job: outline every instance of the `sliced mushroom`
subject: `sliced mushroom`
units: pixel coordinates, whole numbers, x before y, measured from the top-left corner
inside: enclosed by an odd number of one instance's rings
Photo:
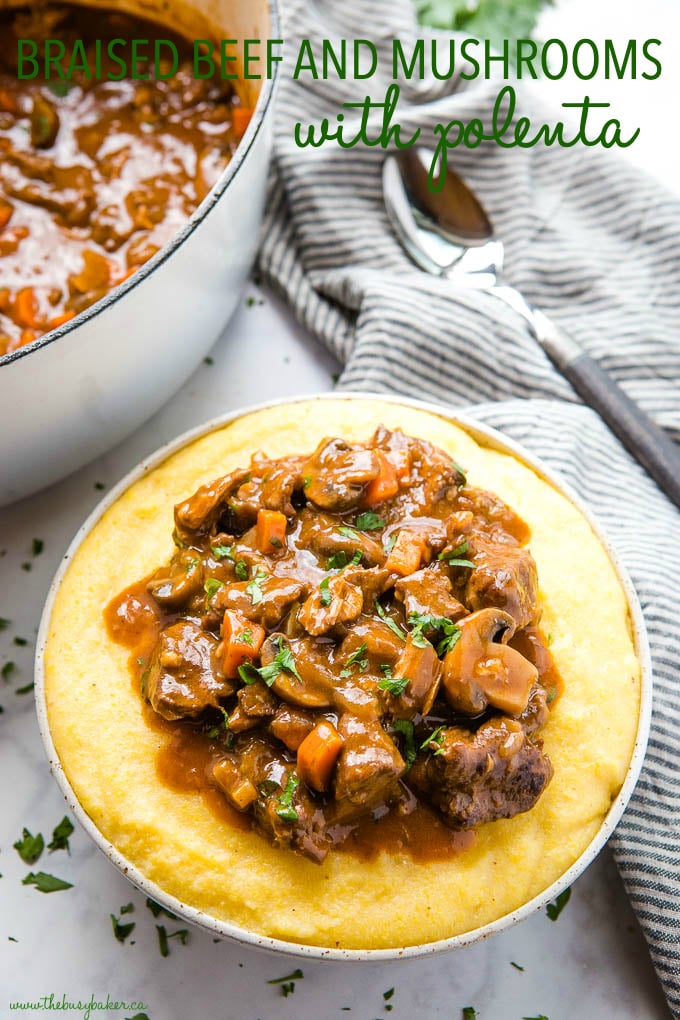
[[[510,715],[519,715],[526,709],[530,692],[538,676],[536,667],[517,651],[506,643],[514,633],[515,623],[510,614],[491,608],[480,610],[459,622],[460,638],[443,660],[443,682],[447,699],[454,710],[471,716],[478,715],[491,705]]]
[[[375,451],[362,446],[353,446],[340,438],[323,439],[312,456],[303,464],[302,473],[305,478],[305,496],[319,508],[336,512],[342,512],[358,506],[368,483],[378,476],[379,464]]]
[[[401,694],[389,696],[389,712],[397,718],[412,718],[416,711],[425,716],[430,711],[439,689],[441,677],[441,663],[432,644],[428,641],[417,645],[410,633],[402,652],[393,669],[394,679],[408,679],[408,683]]]
[[[209,531],[220,515],[230,494],[234,492],[250,475],[248,468],[234,471],[199,488],[188,500],[176,505],[174,513],[176,532],[180,538],[192,538],[196,533]]]
[[[180,550],[173,557],[167,568],[157,571],[147,585],[148,590],[158,604],[169,609],[176,609],[186,605],[194,595],[202,591],[203,585],[203,569],[201,560],[195,550]]]
[[[292,705],[310,709],[331,707],[331,695],[334,684],[334,678],[324,657],[315,646],[315,642],[308,638],[289,640],[282,634],[274,633],[263,643],[261,654],[261,662],[263,667],[270,665],[276,660],[281,664],[281,668],[271,681],[270,687],[280,698]],[[290,662],[294,668],[295,672],[283,665],[287,658],[287,652],[290,656]]]

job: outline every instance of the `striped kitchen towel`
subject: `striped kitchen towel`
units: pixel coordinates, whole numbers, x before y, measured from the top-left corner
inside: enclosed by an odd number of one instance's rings
[[[342,149],[333,143],[302,151],[294,142],[294,123],[311,124],[368,94],[380,100],[391,81],[386,73],[364,82],[293,80],[290,66],[284,65],[277,109],[274,170],[260,258],[262,276],[284,293],[300,321],[345,364],[339,387],[353,390],[394,392],[461,407],[518,440],[561,472],[601,519],[633,578],[647,619],[655,669],[655,706],[650,747],[641,779],[611,845],[675,1017],[680,1016],[680,630],[677,597],[680,568],[680,516],[590,409],[584,408],[515,314],[488,294],[460,291],[413,268],[390,230],[381,200],[381,148]],[[680,203],[608,151],[582,148],[504,149],[494,144],[455,151],[454,165],[480,195],[506,245],[507,280],[573,335],[661,425],[680,438]],[[415,22],[410,0],[373,0],[368,29],[364,0],[288,0],[284,33],[289,60],[303,39],[372,37],[388,70],[391,40],[428,36]],[[420,125],[424,144],[432,144],[431,127],[454,118],[486,117],[501,83],[427,80],[403,82],[398,117],[406,135]],[[521,112],[538,124],[551,119],[535,96],[520,93]]]

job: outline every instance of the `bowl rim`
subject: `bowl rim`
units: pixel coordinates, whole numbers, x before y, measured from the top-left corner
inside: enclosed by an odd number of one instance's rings
[[[259,95],[250,121],[229,162],[216,182],[179,231],[151,258],[140,266],[136,272],[110,290],[100,299],[65,323],[9,353],[0,356],[0,369],[14,363],[47,346],[96,318],[146,279],[178,250],[204,220],[223,195],[244,164],[261,132],[265,118],[271,106],[281,72],[279,62],[275,60],[271,78],[264,77]],[[281,31],[279,0],[266,0],[270,21],[268,39],[279,39]]]
[[[457,410],[435,402],[373,392],[330,391],[264,401],[217,416],[162,445],[136,465],[104,496],[83,522],[66,551],[50,585],[37,636],[35,666],[35,699],[39,729],[52,773],[71,811],[96,845],[136,887],[175,914],[206,931],[245,946],[298,958],[374,963],[433,955],[464,947],[510,928],[540,909],[569,887],[598,855],[614,831],[635,788],[644,760],[651,722],[652,700],[652,664],[646,628],[639,600],[625,566],[595,517],[568,483],[515,440]],[[355,401],[386,402],[430,412],[463,429],[483,445],[513,455],[566,497],[585,518],[608,555],[626,597],[634,643],[641,670],[639,715],[635,741],[624,781],[595,835],[572,865],[544,890],[518,908],[493,921],[469,931],[432,942],[378,949],[347,949],[309,945],[258,934],[226,921],[221,921],[165,892],[132,864],[106,839],[81,805],[64,772],[50,732],[45,691],[44,656],[53,605],[61,583],[77,550],[107,510],[134,484],[174,454],[196,440],[252,413],[286,405],[327,399]]]

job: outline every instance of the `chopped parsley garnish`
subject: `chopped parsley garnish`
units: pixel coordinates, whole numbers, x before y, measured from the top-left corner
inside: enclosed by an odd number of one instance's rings
[[[467,559],[459,558],[468,551],[468,542],[464,541],[454,549],[440,553],[438,559],[445,562],[450,566],[457,566],[466,567],[474,569],[476,565],[471,561]]]
[[[224,583],[218,579],[214,578],[208,578],[204,584],[204,588],[208,601],[220,590],[224,587]]]
[[[441,657],[454,647],[460,637],[460,630],[452,621],[445,617],[438,617],[431,614],[410,613],[407,621],[412,627],[411,633],[414,644],[418,645],[417,636],[421,636],[424,629],[430,629],[440,632],[441,636],[438,640],[436,647],[437,654]]]
[[[434,730],[421,745],[420,749],[424,750],[428,749],[433,750],[435,755],[440,755],[442,752],[441,744],[443,739],[445,726],[441,725]]]
[[[298,968],[291,973],[280,978],[268,980],[267,984],[280,986],[281,994],[285,997],[295,992],[295,981],[303,979],[304,975],[302,970]]]
[[[263,598],[263,593],[261,587],[261,582],[266,579],[267,574],[264,570],[253,568],[254,573],[252,578],[246,587],[246,591],[249,595],[253,605],[259,604]]]
[[[74,826],[69,817],[65,816],[53,830],[52,837],[47,849],[51,852],[64,849],[70,852],[69,839],[74,830]]]
[[[44,839],[40,832],[34,837],[28,829],[24,828],[21,839],[16,841],[13,846],[17,851],[22,860],[26,863],[31,864],[35,863],[41,855],[44,848]]]
[[[346,526],[339,526],[337,529],[338,532],[344,536],[355,541],[360,541],[361,537],[358,532],[354,529],[350,527]]]
[[[38,890],[43,893],[50,893],[67,889],[72,887],[72,883],[67,882],[55,876],[42,872],[35,873],[31,872],[21,881],[25,885],[35,885]]]
[[[380,669],[385,677],[392,677],[393,673],[393,666],[384,663],[380,665]]]
[[[477,1020],[477,1014],[475,1008],[471,1006],[467,1006],[462,1008],[462,1020]]]
[[[311,476],[304,476],[303,481],[303,488],[306,489],[311,485],[312,481],[312,480]]]
[[[21,565],[22,570],[29,572],[32,570],[32,564],[29,562],[23,562]]]
[[[549,1020],[549,1018],[543,1014],[539,1014],[541,1015],[530,1017],[523,1017],[522,1020]]]
[[[292,803],[293,796],[299,784],[299,780],[292,772],[288,777],[285,789],[281,795],[277,800],[276,814],[285,821],[296,821],[298,818],[298,814]]]
[[[384,992],[383,995],[383,1000],[388,1001],[393,997],[395,989],[393,987]]]
[[[43,552],[44,548],[44,541],[35,537],[32,541],[32,552],[33,556],[38,556]]]
[[[248,571],[246,562],[243,560],[238,560],[235,564],[235,572],[236,576],[239,580],[243,581],[247,580],[248,576]]]
[[[0,631],[7,629],[10,626],[11,622],[9,619],[0,617]]]
[[[164,925],[156,925],[156,929],[158,933],[159,947],[160,953],[162,957],[169,957],[169,939],[173,938],[177,938],[181,941],[182,945],[186,945],[189,935],[188,929],[180,929],[168,934]]]
[[[557,896],[555,900],[547,905],[546,909],[546,913],[551,921],[556,921],[571,897],[571,886]]]
[[[23,647],[27,646],[28,642],[25,638],[19,636],[15,636],[13,640],[14,644],[19,647]]]
[[[250,628],[246,628],[238,635],[236,639],[236,643],[240,643],[250,645],[248,646],[253,646],[253,642],[252,631]]]
[[[416,758],[417,754],[414,737],[414,727],[412,720],[399,719],[394,721],[393,728],[404,737],[404,758],[407,770],[410,769]]]
[[[557,696],[557,689],[554,685],[546,689],[547,694],[546,703],[549,705],[554,701]]]
[[[387,691],[394,696],[397,697],[403,694],[409,682],[409,678],[395,678],[384,676],[378,683],[378,687]]]
[[[136,926],[136,922],[123,923],[111,912],[110,917],[114,936],[119,943],[124,943],[127,938],[132,932]]]
[[[326,607],[330,605],[332,601],[332,594],[329,590],[330,577],[325,577],[320,583],[319,587],[320,593],[320,599],[322,606]]]
[[[384,528],[386,524],[385,520],[370,510],[359,515],[356,519],[355,524],[356,528],[362,531],[376,530]]]
[[[341,569],[349,564],[354,565],[358,565],[361,563],[362,555],[361,551],[356,551],[350,561],[347,554],[343,549],[331,556],[328,562],[328,569]]]
[[[394,532],[384,543],[384,547],[387,553],[391,552],[397,540],[398,532]]]
[[[406,639],[406,634],[398,625],[387,613],[380,603],[376,600],[375,604],[376,610],[379,616],[395,635],[405,642]]]
[[[214,556],[218,559],[225,559],[223,558],[233,559],[232,552],[232,546],[220,545],[212,546],[211,549]]]
[[[15,690],[15,694],[20,695],[26,694],[33,690],[35,685],[33,681],[30,683],[25,685]]]
[[[368,660],[366,657],[367,649],[367,645],[364,641],[357,650],[350,655],[347,659],[344,667],[340,674],[341,678],[345,678],[351,676],[353,672],[353,667],[356,666],[361,670],[365,670],[368,665]]]
[[[185,572],[188,576],[200,563],[200,558],[196,557],[188,562],[185,569]]]
[[[172,913],[152,899],[147,897],[145,904],[146,906],[156,918],[162,914],[173,920],[178,920],[177,916]]]
[[[13,661],[6,661],[1,669],[0,674],[5,681],[9,680],[9,677],[15,672],[16,666]]]
[[[524,972],[525,968],[517,963],[511,960],[510,964],[512,967],[519,971]]]
[[[134,912],[134,903],[130,902],[120,907],[120,914],[123,915],[129,913]]]
[[[295,676],[298,681],[303,682],[297,670],[292,652],[288,646],[283,644],[283,638],[278,638],[278,651],[273,660],[265,666],[256,667],[248,663],[240,666],[238,670],[240,676],[245,684],[251,684],[262,678],[269,688],[283,671]]]

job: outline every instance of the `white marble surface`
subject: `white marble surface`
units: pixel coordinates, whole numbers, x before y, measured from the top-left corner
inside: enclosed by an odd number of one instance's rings
[[[213,351],[214,365],[202,365],[176,398],[134,436],[101,460],[47,491],[0,512],[0,616],[12,621],[0,635],[0,663],[14,661],[17,667],[6,683],[0,681],[2,806],[0,822],[0,1017],[46,1015],[41,1010],[10,1011],[10,1002],[47,996],[142,1001],[151,1020],[279,1020],[318,1020],[345,1015],[363,1020],[409,1017],[459,1019],[463,1006],[474,1005],[480,1020],[515,1020],[543,1015],[551,1020],[668,1020],[669,1014],[615,868],[606,850],[575,885],[571,901],[555,924],[542,913],[498,937],[456,953],[427,960],[378,965],[302,964],[304,976],[288,999],[267,982],[297,967],[297,962],[213,940],[194,929],[185,947],[173,940],[169,958],[160,958],[153,919],[140,896],[77,828],[71,839],[72,853],[46,854],[34,867],[73,881],[74,888],[47,896],[20,882],[28,870],[11,846],[25,826],[48,837],[65,810],[48,770],[37,728],[31,694],[17,695],[16,689],[31,682],[34,637],[49,581],[73,533],[101,495],[94,483],[112,484],[140,458],[180,432],[220,412],[266,398],[330,389],[335,365],[294,323],[273,297],[265,293],[262,304],[243,305]],[[627,83],[609,91],[630,122],[643,124],[643,134],[628,155],[678,191],[675,141],[669,136],[680,71],[680,8],[676,0],[649,0],[643,5],[615,0],[564,0],[544,17],[544,35],[663,39],[665,71],[659,82],[640,87]],[[124,946],[114,940],[109,915],[132,900],[136,929]],[[136,1012],[130,1009],[98,1013],[119,1020]],[[44,540],[43,553],[32,556],[32,539]],[[393,986],[395,995],[386,1004],[382,994]],[[15,635],[27,639],[25,648],[14,644]]]

